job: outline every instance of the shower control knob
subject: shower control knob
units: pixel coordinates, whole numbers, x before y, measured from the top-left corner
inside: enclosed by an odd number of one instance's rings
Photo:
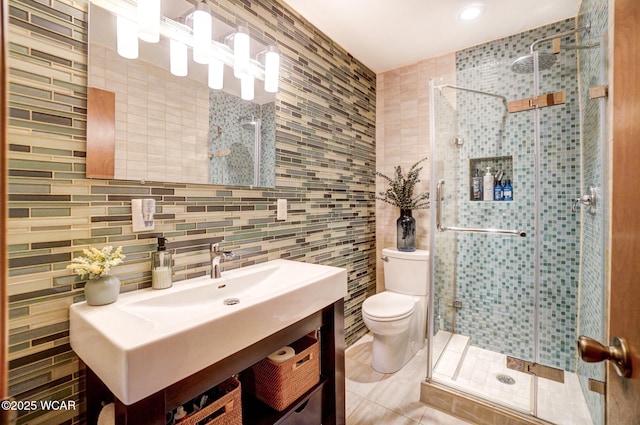
[[[584,336],[579,336],[577,343],[577,348],[582,360],[586,362],[599,362],[608,360],[612,362],[619,376],[624,377],[631,377],[631,367],[629,354],[626,342],[623,338],[613,337],[611,342],[611,346],[608,347],[601,344],[597,341],[591,338]]]
[[[596,214],[597,196],[597,189],[593,186],[589,188],[589,193],[575,199],[572,208],[572,212],[576,212],[580,204],[582,204],[589,207],[588,212],[592,215]]]

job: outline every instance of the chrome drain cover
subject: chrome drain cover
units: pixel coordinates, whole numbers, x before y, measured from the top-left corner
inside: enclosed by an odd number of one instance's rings
[[[223,303],[226,305],[235,305],[239,303],[241,303],[240,302],[239,298],[226,298],[228,299],[224,299]]]
[[[516,383],[515,379],[508,375],[504,374],[497,374],[496,377],[496,379],[500,382],[504,384],[510,385],[514,385]]]

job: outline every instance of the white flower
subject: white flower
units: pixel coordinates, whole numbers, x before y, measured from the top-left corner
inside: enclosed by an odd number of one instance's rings
[[[106,246],[101,250],[92,247],[83,250],[84,256],[74,258],[71,264],[66,267],[71,270],[83,279],[88,276],[88,279],[94,279],[108,274],[111,268],[121,263],[125,256],[121,253],[122,247],[118,247],[114,252],[112,246]]]

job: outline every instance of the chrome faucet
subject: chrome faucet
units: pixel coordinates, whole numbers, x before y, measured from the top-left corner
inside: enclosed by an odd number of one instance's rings
[[[231,251],[220,251],[218,242],[210,245],[211,267],[211,278],[214,279],[220,278],[221,276],[220,261],[227,259],[231,259],[235,257],[235,254]]]

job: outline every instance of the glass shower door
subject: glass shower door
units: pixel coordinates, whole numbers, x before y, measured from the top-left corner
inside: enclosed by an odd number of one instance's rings
[[[604,421],[604,396],[592,391],[605,381],[604,365],[583,363],[576,357],[575,341],[578,334],[586,335],[604,343],[604,318],[606,270],[605,257],[607,219],[605,125],[606,97],[594,97],[590,89],[604,86],[606,82],[606,38],[599,35],[597,31],[606,31],[606,27],[598,29],[594,23],[589,33],[582,33],[562,40],[562,48],[552,69],[540,72],[539,94],[561,91],[566,93],[566,103],[560,107],[543,108],[538,111],[540,116],[541,212],[540,287],[539,291],[540,303],[538,322],[540,338],[539,364],[564,370],[563,383],[537,377],[537,416],[556,424],[587,424],[602,425]],[[594,207],[576,201],[584,196],[593,194]],[[569,128],[567,116],[579,116],[579,126]],[[555,308],[559,304],[566,306],[562,309]]]
[[[432,223],[431,228],[432,282],[430,379],[457,390],[556,424],[603,425],[604,405],[603,396],[591,390],[604,380],[604,366],[576,361],[575,339],[580,333],[604,342],[604,318],[606,267],[605,255],[607,220],[605,125],[606,98],[593,97],[606,82],[605,69],[604,37],[593,35],[577,44],[572,38],[562,39],[563,47],[551,67],[538,73],[516,74],[500,65],[464,69],[431,83],[431,163]],[[512,201],[479,200],[474,187],[488,169],[495,177],[511,181],[514,196]],[[552,93],[562,93],[563,102],[532,106],[541,94],[546,101]],[[519,112],[507,112],[507,101],[533,100]],[[585,204],[583,195],[596,194],[596,208]],[[574,22],[565,22],[559,31],[572,32]]]
[[[440,229],[432,233],[434,300],[432,380],[528,414],[532,411],[532,376],[509,368],[508,361],[510,357],[532,362],[534,358],[535,313],[533,234],[533,129],[531,114],[508,115],[506,99],[498,88],[473,85],[472,76],[459,72],[455,75],[433,82],[432,92],[434,130],[432,136],[432,192],[434,196],[432,219],[437,222],[431,227]],[[488,172],[504,181],[510,180],[514,188],[513,201],[480,200],[473,190],[476,175],[482,176]]]

